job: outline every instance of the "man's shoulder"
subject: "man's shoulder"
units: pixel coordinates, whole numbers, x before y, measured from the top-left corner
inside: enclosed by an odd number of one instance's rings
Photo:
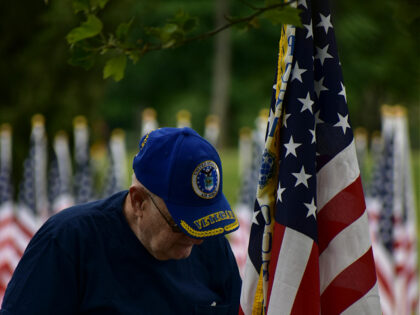
[[[73,206],[63,210],[52,216],[44,223],[39,232],[47,233],[53,237],[57,237],[64,233],[79,231],[81,233],[88,233],[92,228],[96,226],[99,221],[112,221],[112,218],[121,207],[127,192],[126,191],[122,191],[107,198]]]

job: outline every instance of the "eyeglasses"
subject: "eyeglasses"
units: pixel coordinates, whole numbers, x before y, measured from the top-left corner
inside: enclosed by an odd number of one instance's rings
[[[151,195],[148,193],[149,196],[152,201],[152,202],[160,214],[164,219],[167,223],[174,233],[182,233],[182,232],[176,223],[166,217],[163,212],[157,205]]]

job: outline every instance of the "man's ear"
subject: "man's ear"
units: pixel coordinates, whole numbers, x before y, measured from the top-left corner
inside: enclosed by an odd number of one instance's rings
[[[142,212],[144,208],[143,206],[144,202],[148,197],[147,193],[144,187],[138,186],[132,186],[129,188],[129,192],[131,199],[131,205],[133,209],[134,213],[136,213],[140,214],[141,210]]]

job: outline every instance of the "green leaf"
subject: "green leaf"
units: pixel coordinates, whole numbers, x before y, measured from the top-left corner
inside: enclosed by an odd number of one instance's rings
[[[274,9],[267,11],[264,13],[264,17],[271,21],[273,25],[284,24],[289,24],[293,25],[297,27],[302,27],[300,16],[299,17],[300,10],[298,9],[287,6],[280,9]]]
[[[103,73],[103,78],[105,79],[111,77],[116,81],[120,81],[124,76],[124,72],[126,67],[127,59],[125,55],[119,55],[108,60],[105,65]]]
[[[94,65],[95,61],[95,54],[88,50],[86,46],[78,44],[74,45],[71,50],[71,55],[68,61],[69,64],[74,66],[78,66],[84,68],[85,70],[89,70]]]
[[[170,22],[177,25],[186,32],[190,31],[198,25],[198,20],[196,17],[192,17],[187,13],[183,11],[179,11],[174,17],[169,20],[169,22]]]
[[[137,51],[134,50],[129,53],[129,57],[130,59],[134,64],[137,63],[141,56],[141,53]]]
[[[178,30],[178,25],[171,23],[167,23],[162,29],[161,36],[164,37],[169,37]]]
[[[104,9],[105,5],[110,1],[108,0],[90,0],[90,4],[93,9],[95,9],[99,7],[100,9]]]
[[[116,32],[116,37],[121,40],[127,37],[129,31],[131,26],[134,19],[133,17],[129,22],[124,22],[118,25]]]
[[[80,26],[73,29],[67,34],[66,38],[69,44],[73,44],[79,41],[84,39],[93,37],[97,35],[101,32],[103,25],[101,21],[94,15],[88,15],[88,16],[87,20],[80,25]]]
[[[89,10],[89,1],[87,0],[73,0],[72,3],[73,9],[75,13],[82,12],[88,12]]]

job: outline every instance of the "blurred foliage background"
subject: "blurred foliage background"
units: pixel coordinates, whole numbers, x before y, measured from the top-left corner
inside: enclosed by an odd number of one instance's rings
[[[112,129],[118,127],[126,130],[128,150],[135,150],[141,130],[141,112],[147,107],[156,108],[160,126],[175,126],[177,110],[186,109],[192,113],[192,125],[198,132],[203,133],[205,117],[210,113],[213,86],[215,46],[216,37],[192,43],[176,49],[153,52],[142,57],[137,64],[128,63],[124,78],[118,82],[102,78],[103,63],[99,60],[89,71],[69,65],[70,51],[65,38],[69,31],[80,23],[80,17],[73,12],[72,1],[51,0],[47,3],[40,0],[0,1],[0,70],[0,123],[9,122],[13,128],[14,182],[20,181],[23,160],[27,155],[32,114],[41,113],[46,117],[46,128],[50,141],[57,131],[63,129],[72,136],[72,119],[77,115],[86,115],[90,126],[92,142],[107,140]],[[402,105],[408,107],[412,147],[418,150],[420,145],[419,69],[419,6],[413,1],[370,0],[330,1],[333,12],[332,20],[335,28],[346,87],[352,127],[364,126],[369,131],[380,130],[380,106],[385,103]],[[254,21],[252,28],[236,27],[230,30],[226,45],[229,49],[226,114],[227,128],[225,132],[227,148],[237,146],[239,128],[244,126],[254,127],[255,119],[260,109],[269,107],[281,25],[274,25],[264,20]],[[113,29],[120,23],[132,20],[133,37],[145,26],[159,25],[179,10],[183,10],[199,18],[198,32],[214,29],[216,1],[200,0],[193,1],[157,0],[151,1],[111,0],[100,16],[106,28]],[[228,4],[230,16],[249,15],[249,8],[240,0],[221,1]],[[251,1],[257,6],[264,1]]]

